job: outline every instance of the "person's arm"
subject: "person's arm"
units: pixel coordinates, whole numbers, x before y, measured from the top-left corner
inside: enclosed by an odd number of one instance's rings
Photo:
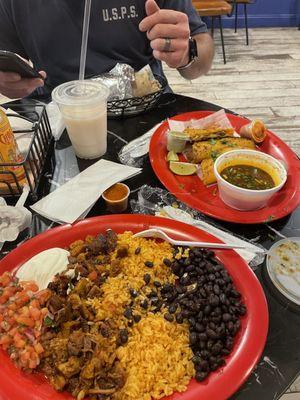
[[[147,17],[142,20],[140,24],[140,30],[146,33],[153,51],[153,56],[157,59],[165,62],[170,68],[178,68],[187,65],[189,61],[189,41],[190,35],[197,40],[198,59],[188,68],[179,71],[181,75],[188,79],[194,79],[208,72],[211,66],[214,54],[214,46],[213,41],[207,31],[206,25],[201,20],[197,14],[190,1],[182,2],[173,2],[175,8],[175,4],[181,4],[180,12],[173,9],[160,9],[154,0],[147,0],[145,5]]]
[[[0,0],[0,49],[14,52],[26,59],[28,58],[24,49],[19,39],[13,23],[13,19],[12,4],[11,0]],[[27,96],[33,92],[36,88],[44,85],[44,81],[41,79],[22,79],[18,73],[0,71],[0,93],[9,98],[21,98]],[[47,74],[43,71],[39,71],[45,78]]]
[[[192,37],[197,41],[198,56],[195,60],[188,68],[179,70],[180,74],[185,78],[191,80],[196,78],[206,73],[210,70],[212,63],[214,55],[214,44],[213,40],[210,35],[211,34],[205,33],[200,33]],[[183,66],[188,64],[189,60],[188,56],[187,56],[184,64],[182,64]]]

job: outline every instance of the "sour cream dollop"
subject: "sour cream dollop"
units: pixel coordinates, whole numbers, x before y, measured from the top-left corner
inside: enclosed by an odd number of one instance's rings
[[[36,282],[40,290],[47,288],[48,284],[52,281],[55,275],[64,271],[69,263],[68,258],[70,252],[61,248],[52,248],[39,253],[33,257],[20,267],[15,275],[22,281],[32,280]]]

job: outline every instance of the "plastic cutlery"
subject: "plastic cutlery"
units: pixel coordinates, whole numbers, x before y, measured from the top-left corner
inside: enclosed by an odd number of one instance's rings
[[[170,237],[163,231],[159,229],[153,228],[151,229],[145,230],[137,233],[132,236],[135,237],[150,237],[159,238],[164,240],[176,246],[198,247],[207,248],[231,249],[238,248],[244,248],[247,246],[243,246],[234,244],[228,244],[208,242],[185,241],[180,240],[176,240]]]

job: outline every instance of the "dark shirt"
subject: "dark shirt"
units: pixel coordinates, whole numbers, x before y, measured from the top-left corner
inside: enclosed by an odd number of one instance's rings
[[[38,70],[45,70],[48,76],[47,81],[48,91],[66,81],[78,79],[82,29],[85,0],[0,0],[0,49],[12,51],[32,61]],[[163,75],[161,63],[153,58],[151,47],[145,33],[139,32],[139,23],[145,16],[145,0],[93,0],[92,5],[86,68],[86,77],[96,75],[109,71],[119,62],[130,64],[136,71],[149,63],[154,73]],[[199,17],[192,5],[191,0],[163,0],[158,2],[160,8],[177,10],[188,14],[192,36],[207,31],[206,25]]]

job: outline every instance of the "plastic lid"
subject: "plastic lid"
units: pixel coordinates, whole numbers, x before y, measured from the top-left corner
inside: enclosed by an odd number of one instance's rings
[[[107,100],[109,93],[109,89],[103,84],[99,82],[93,81],[89,81],[85,80],[81,81],[77,80],[78,81],[73,81],[67,82],[61,85],[54,89],[52,93],[52,97],[53,101],[60,105],[80,105],[84,106],[93,105],[97,102]]]
[[[294,238],[289,238],[278,241],[272,246],[268,252],[267,259],[267,270],[271,280],[277,289],[287,298],[296,304],[300,306],[300,240],[299,236]]]

